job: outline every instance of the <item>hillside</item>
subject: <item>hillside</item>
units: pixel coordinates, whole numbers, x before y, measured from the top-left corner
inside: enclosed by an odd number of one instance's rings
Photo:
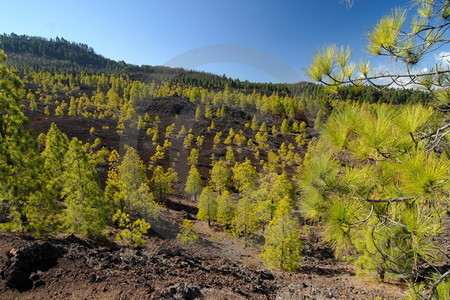
[[[94,49],[83,43],[70,42],[62,38],[49,39],[38,37],[23,35],[5,34],[0,36],[0,49],[3,49],[8,56],[8,63],[13,66],[19,69],[30,69],[38,71],[63,72],[77,73],[82,72],[93,74],[105,74],[128,75],[135,79],[148,82],[155,81],[170,80],[177,83],[209,87],[223,87],[228,86],[236,88],[257,89],[272,91],[288,91],[288,86],[281,84],[252,83],[209,73],[162,66],[154,66],[144,65],[140,66],[129,64],[123,61],[115,61],[104,57],[96,53]]]
[[[62,38],[49,39],[12,33],[0,35],[0,49],[3,49],[8,56],[8,64],[20,70],[27,70],[42,71],[54,73],[63,73],[67,72],[76,74],[82,72],[90,74],[126,75],[133,79],[149,83],[153,81],[159,82],[166,81],[177,84],[210,88],[218,88],[222,89],[226,87],[240,89],[244,89],[249,91],[256,90],[263,93],[271,93],[275,91],[300,96],[304,94],[310,95],[323,95],[322,87],[308,82],[301,82],[293,84],[273,83],[257,83],[230,78],[209,73],[162,66],[154,66],[144,65],[140,66],[129,64],[123,61],[118,62],[104,57],[96,53],[93,48],[85,44],[68,41]],[[341,100],[350,99],[361,101],[397,103],[414,102],[424,102],[428,100],[427,94],[411,90],[403,90],[393,89],[383,92],[368,87],[364,88],[344,87],[339,90]]]
[[[2,257],[4,279],[1,297],[25,299],[50,296],[55,299],[66,299],[76,297],[93,297],[97,299],[124,297],[128,299],[192,299],[197,296],[212,299],[273,299],[281,295],[321,297],[344,297],[351,294],[357,299],[364,299],[368,296],[382,296],[393,299],[401,295],[400,289],[393,287],[364,286],[351,267],[334,259],[329,248],[304,229],[305,246],[302,271],[295,273],[265,270],[258,254],[261,246],[261,231],[247,240],[242,240],[225,231],[223,225],[216,223],[211,227],[200,221],[195,221],[195,229],[201,238],[195,243],[183,243],[176,239],[183,219],[197,220],[198,203],[183,189],[189,169],[188,162],[192,148],[201,150],[196,164],[205,183],[209,180],[212,160],[228,160],[227,147],[233,146],[236,161],[243,161],[247,156],[261,173],[265,169],[281,168],[292,175],[300,157],[290,154],[290,159],[277,166],[276,162],[261,164],[287,143],[296,143],[295,136],[308,137],[301,132],[274,133],[269,140],[260,140],[262,147],[255,148],[237,140],[225,141],[230,132],[249,140],[269,129],[260,129],[263,123],[254,118],[256,107],[243,110],[236,101],[220,105],[205,103],[183,95],[207,94],[207,90],[196,88],[182,88],[175,86],[154,86],[153,98],[135,99],[135,111],[140,114],[132,120],[144,122],[139,129],[128,120],[121,120],[120,114],[111,112],[99,102],[90,102],[96,98],[113,99],[112,86],[123,86],[122,93],[129,85],[142,90],[146,84],[112,76],[102,82],[103,75],[88,75],[73,77],[61,74],[51,76],[43,71],[23,76],[26,98],[21,102],[26,106],[25,113],[36,136],[49,131],[52,123],[71,138],[77,137],[85,143],[97,165],[98,176],[104,184],[107,173],[107,154],[116,149],[123,155],[125,144],[133,145],[144,160],[167,168],[172,167],[179,174],[173,190],[164,201],[158,220],[152,222],[152,228],[145,238],[145,246],[135,250],[121,243],[114,243],[114,228],[109,234],[107,244],[71,237],[51,240],[44,257],[39,253],[42,242],[18,235],[4,234],[0,236],[2,254],[13,248],[25,253],[23,264],[11,264],[10,258]],[[279,116],[268,113],[259,116],[267,126],[280,126],[284,112],[278,111]],[[172,144],[159,159],[153,160],[159,146],[165,143],[165,134]],[[201,145],[185,146],[189,133],[204,140]],[[250,99],[254,96],[228,90],[229,96]],[[294,101],[276,96],[268,97],[272,101]],[[213,140],[220,131],[224,133],[219,142]],[[167,136],[167,128],[173,124],[173,133]],[[220,97],[216,92],[208,92],[210,97]],[[298,114],[295,120],[302,121],[302,114]],[[161,132],[155,139],[156,128]],[[258,160],[253,152],[258,149]],[[120,122],[126,126],[121,130]],[[300,154],[306,149],[302,145]],[[216,125],[209,130],[213,121]],[[305,143],[298,139],[300,145]]]
[[[364,299],[372,298],[399,299],[407,293],[409,277],[379,257],[356,256],[362,248],[340,248],[328,237],[333,234],[347,239],[354,232],[361,236],[373,228],[391,228],[393,221],[382,227],[350,227],[365,221],[385,218],[380,212],[393,203],[359,204],[352,214],[345,214],[338,201],[327,216],[316,213],[328,205],[317,202],[324,199],[351,199],[368,195],[375,197],[404,188],[445,198],[446,189],[442,180],[447,170],[439,168],[437,161],[445,167],[446,160],[436,158],[445,146],[437,143],[436,157],[431,155],[427,165],[437,173],[419,189],[410,183],[422,169],[415,167],[422,157],[410,161],[413,171],[402,176],[398,162],[412,158],[411,149],[421,149],[420,130],[431,130],[439,118],[421,105],[429,99],[426,93],[393,90],[383,94],[373,89],[344,87],[331,97],[321,86],[307,83],[291,86],[239,82],[215,75],[162,67],[134,66],[100,57],[89,46],[65,41],[4,34],[1,39],[11,65],[18,69],[18,79],[5,68],[1,93],[0,136],[7,147],[0,147],[0,154],[6,163],[0,165],[4,187],[1,229],[20,233],[0,233],[0,242],[3,285],[0,290],[3,298],[33,299],[49,296],[54,299],[88,298],[165,299]],[[433,270],[425,260],[416,268],[418,277],[425,278],[436,270],[445,271],[450,257],[448,222],[444,222],[435,235],[426,236],[439,246]],[[400,121],[418,112],[427,112],[430,124],[414,127],[406,138],[400,138],[406,127]],[[396,255],[394,245],[408,239],[407,232],[400,232],[400,241],[393,239],[380,242]],[[346,222],[334,231],[318,223],[328,216],[334,222]],[[402,265],[410,264],[412,256],[400,254]],[[346,124],[348,132],[334,130],[337,125]],[[340,198],[334,189],[347,194]],[[377,122],[386,115],[385,123]]]

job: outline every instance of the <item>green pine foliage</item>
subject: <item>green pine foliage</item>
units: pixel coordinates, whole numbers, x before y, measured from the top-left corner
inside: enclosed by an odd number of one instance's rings
[[[252,190],[256,189],[258,181],[258,173],[256,169],[252,164],[250,160],[246,159],[243,163],[236,163],[232,169],[233,174],[232,177],[235,188],[241,192],[253,191]]]
[[[297,219],[293,214],[292,201],[287,195],[280,202],[275,212],[275,216],[269,224],[265,232],[265,242],[262,250],[261,257],[268,268],[277,268],[292,271],[294,271],[300,268],[301,256],[301,241],[299,235],[299,223]]]
[[[217,220],[218,222],[223,224],[230,225],[235,215],[236,205],[235,201],[233,197],[230,193],[229,191],[223,191],[217,198]]]
[[[112,217],[113,222],[116,222],[122,229],[116,234],[115,239],[119,241],[123,241],[129,244],[134,247],[139,247],[144,246],[145,242],[144,236],[152,226],[148,222],[143,219],[138,219],[133,222],[130,221],[130,215],[120,210],[118,210]]]
[[[258,212],[260,224],[264,226],[268,224],[273,219],[275,211],[277,208],[280,201],[286,197],[291,201],[295,201],[295,190],[293,185],[289,179],[287,174],[283,173],[279,175],[275,173],[269,173],[260,177],[260,183],[258,188],[250,196],[258,202],[256,208]]]
[[[232,221],[232,230],[234,234],[245,239],[249,238],[259,228],[258,223],[258,213],[255,209],[255,201],[248,197],[240,198],[236,207],[235,215]]]
[[[199,233],[195,230],[193,221],[185,219],[184,218],[182,224],[180,227],[180,232],[177,236],[176,238],[182,242],[185,243],[194,243],[198,241],[199,237]]]
[[[67,136],[59,130],[57,126],[53,123],[45,136],[45,142],[44,149],[41,153],[41,157],[43,161],[43,180],[46,184],[42,187],[41,194],[46,198],[39,201],[34,198],[30,198],[30,205],[29,209],[30,219],[30,224],[40,235],[45,234],[52,234],[56,233],[61,224],[60,215],[62,212],[63,207],[62,203],[65,199],[63,194],[63,190],[65,186],[64,175],[66,171],[65,158],[68,150],[69,140]],[[36,209],[32,209],[35,205]]]
[[[117,163],[117,153],[110,157],[110,171],[108,175],[110,179],[106,189],[110,194],[109,203],[115,203],[117,208],[122,211],[130,213],[134,216],[138,216],[147,220],[151,220],[156,218],[158,213],[158,206],[154,200],[154,195],[151,193],[148,180],[146,176],[146,170],[145,166],[137,152],[133,147],[125,146],[126,152],[119,166]]]
[[[203,188],[203,183],[200,174],[198,170],[195,166],[191,166],[188,176],[186,180],[185,191],[194,195],[194,201],[198,200],[197,199],[197,195],[200,194]]]
[[[68,232],[84,234],[90,236],[97,236],[101,234],[106,224],[106,217],[103,208],[103,199],[101,191],[97,181],[95,168],[81,142],[75,138],[70,141],[64,161],[65,171],[63,175],[64,181],[64,186],[62,192],[66,206],[63,213],[63,227]]]
[[[439,259],[434,239],[443,229],[442,218],[449,206],[447,193],[450,164],[448,157],[428,150],[428,142],[420,138],[421,132],[432,128],[436,117],[429,108],[419,105],[408,105],[397,107],[384,104],[371,105],[367,104],[359,105],[353,103],[342,105],[334,111],[323,128],[322,136],[316,145],[310,145],[311,155],[305,164],[302,176],[304,199],[301,203],[303,214],[311,220],[319,221],[324,227],[324,237],[333,247],[338,255],[346,253],[356,253],[355,265],[359,267],[361,272],[376,272],[382,279],[389,274],[399,274],[407,279],[413,277],[419,264]]]
[[[192,148],[189,155],[188,160],[189,164],[194,166],[198,164],[199,154],[199,149],[193,148]]]
[[[45,183],[42,178],[42,161],[38,154],[37,142],[26,128],[27,119],[21,110],[19,101],[23,95],[22,84],[18,77],[5,66],[6,55],[0,49],[0,201],[3,205],[5,214],[9,221],[1,225],[3,229],[15,231],[38,231],[42,233],[43,229],[39,224],[38,206],[45,203],[42,211],[44,215],[48,213],[46,201],[46,195],[42,188]]]
[[[173,192],[173,184],[178,178],[177,174],[172,168],[168,168],[165,173],[162,166],[157,166],[154,171],[150,182],[151,184],[152,190],[156,200],[160,203],[164,203],[168,195]]]
[[[223,191],[227,190],[230,185],[231,181],[231,171],[223,160],[213,162],[212,168],[210,170],[210,180],[209,182],[211,187],[216,191]]]
[[[218,206],[216,193],[213,191],[211,187],[207,186],[202,191],[200,195],[199,200],[197,218],[202,221],[208,221],[208,225],[211,226],[211,221],[214,221],[217,217],[217,208]]]

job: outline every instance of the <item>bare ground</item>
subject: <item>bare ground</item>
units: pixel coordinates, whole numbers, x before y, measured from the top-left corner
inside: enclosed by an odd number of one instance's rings
[[[55,250],[44,249],[45,254],[34,251],[45,242],[22,235],[4,233],[0,234],[0,249],[3,281],[1,281],[0,298],[5,299],[270,299],[374,299],[379,296],[383,299],[402,299],[404,286],[399,283],[382,283],[358,277],[349,265],[333,258],[332,251],[318,239],[314,232],[306,232],[303,237],[304,242],[302,266],[298,272],[289,272],[274,270],[266,270],[258,256],[260,244],[257,239],[245,242],[225,232],[218,225],[209,227],[206,222],[195,221],[195,227],[200,234],[200,242],[184,244],[175,239],[181,219],[193,217],[195,203],[187,199],[179,198],[171,198],[168,206],[161,211],[160,222],[153,227],[144,248],[137,250],[111,243],[107,244],[87,240],[72,236],[46,240]],[[19,273],[14,269],[16,257],[10,258],[5,254],[12,248],[22,250],[25,263],[19,264]],[[12,285],[11,274],[18,273],[26,284]]]

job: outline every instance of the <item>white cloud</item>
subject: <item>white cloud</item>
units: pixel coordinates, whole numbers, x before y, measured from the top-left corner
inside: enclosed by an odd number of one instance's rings
[[[450,52],[447,52],[443,51],[434,56],[437,62],[438,61],[442,66],[449,67],[450,65]]]

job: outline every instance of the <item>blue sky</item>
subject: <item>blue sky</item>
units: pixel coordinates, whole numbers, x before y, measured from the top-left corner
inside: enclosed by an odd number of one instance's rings
[[[48,0],[32,1],[0,1],[1,12],[0,23],[0,32],[42,36],[48,38],[63,37],[68,40],[84,43],[94,48],[97,53],[109,58],[135,64],[162,65],[175,63],[201,70],[222,74],[235,78],[264,82],[291,81],[306,80],[303,70],[311,60],[315,50],[328,44],[347,45],[352,47],[356,62],[362,57],[369,57],[363,52],[366,42],[366,34],[380,17],[389,13],[392,8],[408,4],[407,0],[356,0],[351,10],[337,0],[321,0],[317,1],[299,0],[239,0],[218,1],[214,0],[104,1],[52,1]],[[279,76],[284,68],[289,76]],[[375,61],[374,66],[382,66],[382,62]],[[273,71],[277,66],[283,69]]]

